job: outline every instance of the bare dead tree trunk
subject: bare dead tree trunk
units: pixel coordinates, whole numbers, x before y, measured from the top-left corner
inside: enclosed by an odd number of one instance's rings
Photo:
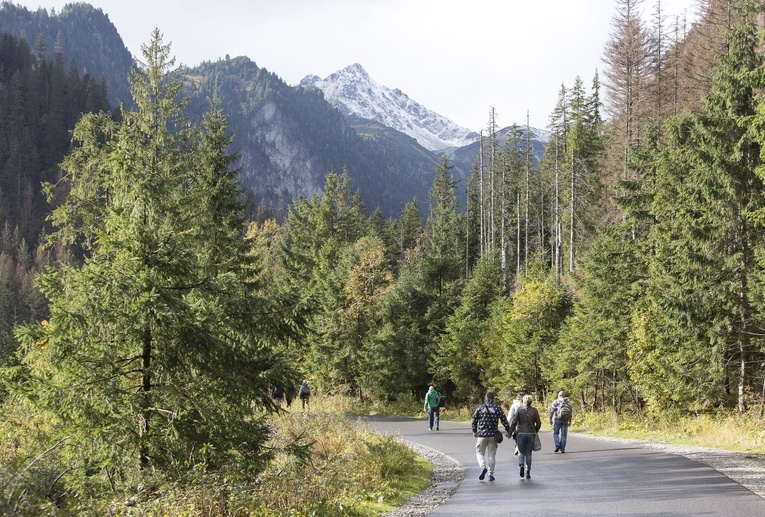
[[[470,189],[468,189],[466,199],[465,224],[466,222],[465,245],[465,279],[468,280],[469,278],[470,254],[470,198],[471,196]]]
[[[525,197],[525,219],[524,224],[525,228],[524,243],[524,269],[528,274],[529,239],[529,223],[530,201],[530,166],[528,156],[528,148],[526,151]],[[529,120],[529,116],[527,111],[527,120],[526,129],[527,141],[528,143]]]
[[[516,216],[517,220],[516,227],[517,225],[516,234],[516,261],[517,275],[521,275],[521,221],[520,217],[521,213],[521,205],[520,192],[518,191],[516,195]]]
[[[496,197],[496,163],[495,159],[496,153],[496,132],[495,111],[493,107],[490,114],[489,157],[490,179],[491,182],[490,191],[491,198],[490,203],[490,248],[493,252],[496,248],[495,240],[496,236],[496,209],[495,205]]]
[[[570,188],[571,190],[570,195],[571,199],[570,204],[570,223],[569,262],[569,272],[573,272],[575,259],[575,220],[576,198],[576,179],[574,161],[574,152],[572,148],[571,155],[571,181]]]
[[[556,277],[560,278],[562,274],[562,226],[560,214],[560,179],[559,156],[559,148],[558,137],[556,134],[555,147],[555,219],[555,232],[554,243],[555,249],[554,253],[555,257],[555,265]]]
[[[501,249],[500,251],[503,288],[507,288],[509,281],[509,276],[507,264],[507,238],[506,234],[507,204],[507,194],[506,190],[507,185],[506,178],[507,166],[503,163],[502,170],[501,198],[500,229],[500,243]]]
[[[141,469],[148,468],[150,461],[150,453],[147,442],[150,430],[150,409],[149,393],[152,389],[151,374],[150,368],[151,368],[153,340],[150,326],[147,324],[144,330],[143,337],[141,360],[141,366],[142,378],[140,390],[143,396],[141,413],[138,417],[139,421],[139,428],[138,432],[140,441],[139,460]]]
[[[480,248],[482,256],[486,252],[485,227],[485,205],[484,182],[483,146],[483,132],[479,132],[479,185],[480,221],[479,225],[480,235]]]

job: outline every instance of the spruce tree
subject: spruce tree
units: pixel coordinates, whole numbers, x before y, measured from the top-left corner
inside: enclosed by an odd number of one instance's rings
[[[272,297],[257,283],[258,269],[250,259],[235,177],[224,118],[214,106],[201,131],[185,121],[169,48],[157,29],[143,51],[144,62],[130,79],[136,110],[123,112],[119,124],[102,115],[85,116],[74,131],[78,145],[63,164],[71,192],[54,213],[54,243],[79,245],[85,254],[82,265],[66,265],[42,275],[40,285],[50,304],[51,319],[17,330],[23,346],[17,387],[29,403],[51,415],[70,466],[61,476],[69,486],[120,489],[122,483],[132,484],[131,471],[180,478],[191,468],[222,470],[231,476],[253,476],[272,452],[264,447],[270,432],[263,418],[272,407],[268,388],[296,375],[281,360],[280,350],[299,337],[303,322],[293,300]]]
[[[654,199],[656,253],[651,265],[648,305],[638,321],[633,367],[637,379],[649,389],[654,381],[659,384],[661,396],[653,400],[655,407],[674,402],[700,409],[733,402],[740,412],[745,411],[752,386],[750,369],[758,352],[755,337],[763,333],[762,317],[754,305],[761,280],[755,257],[762,244],[762,228],[756,217],[763,209],[763,180],[754,173],[760,166],[759,145],[749,133],[756,107],[755,78],[763,64],[755,20],[756,7],[745,0],[734,13],[736,22],[728,29],[728,51],[720,56],[711,91],[705,97],[705,114],[682,114],[668,123],[666,148],[660,157]]]
[[[627,351],[634,307],[642,295],[641,283],[647,275],[641,244],[646,241],[632,239],[632,226],[628,223],[620,223],[602,229],[599,237],[583,257],[574,279],[577,297],[571,314],[563,326],[556,351],[551,356],[551,369],[545,374],[557,384],[568,386],[570,391],[580,393],[582,399],[588,401],[592,409],[601,410],[609,409],[618,412],[626,405],[633,403],[639,407],[639,397],[631,381]]]
[[[463,265],[465,258],[464,249],[462,245],[462,219],[457,210],[456,183],[452,180],[445,157],[437,169],[430,196],[431,201],[430,214],[425,226],[422,268],[423,279],[427,288],[438,297],[447,291],[449,285],[462,277]]]
[[[436,346],[435,371],[437,380],[448,379],[454,386],[454,396],[473,399],[479,398],[486,389],[493,389],[502,385],[497,381],[506,381],[497,371],[503,363],[502,356],[497,349],[501,339],[491,340],[483,339],[491,329],[492,315],[492,307],[500,300],[503,289],[501,262],[496,252],[480,259],[471,277],[461,294],[459,305],[448,318],[443,335]]]

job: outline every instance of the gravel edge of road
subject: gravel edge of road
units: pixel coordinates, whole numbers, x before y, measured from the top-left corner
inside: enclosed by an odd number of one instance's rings
[[[728,477],[765,500],[765,455],[689,446],[676,445],[660,442],[651,442],[634,439],[623,439],[585,434],[581,435],[592,439],[637,445],[646,448],[683,456],[709,466]],[[451,497],[465,478],[465,467],[449,457],[422,445],[402,440],[413,451],[433,464],[434,468],[429,487],[412,497],[403,505],[383,517],[420,517],[426,515]]]
[[[466,468],[454,459],[430,448],[416,443],[400,440],[417,454],[432,463],[434,468],[430,480],[430,484],[428,488],[413,496],[403,505],[388,513],[383,517],[422,517],[449,499],[461,484],[465,476]]]

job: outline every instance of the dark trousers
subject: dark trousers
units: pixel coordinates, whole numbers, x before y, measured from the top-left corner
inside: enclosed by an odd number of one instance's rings
[[[533,447],[535,439],[535,433],[517,433],[517,441],[519,452],[519,465],[525,465],[527,471],[530,471],[532,463],[532,459]]]
[[[437,430],[439,426],[440,408],[436,407],[434,408],[429,408],[428,412],[429,420],[429,429],[434,429],[434,425]]]

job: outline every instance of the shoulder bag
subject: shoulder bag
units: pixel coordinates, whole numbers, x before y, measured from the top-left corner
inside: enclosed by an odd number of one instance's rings
[[[503,436],[501,432],[497,429],[494,433],[494,437],[495,441],[497,444],[502,443],[504,437]],[[485,404],[482,406],[484,407],[484,411],[490,411],[487,405]]]
[[[537,451],[541,450],[541,440],[537,430],[534,434],[534,443],[532,449],[533,451]]]

